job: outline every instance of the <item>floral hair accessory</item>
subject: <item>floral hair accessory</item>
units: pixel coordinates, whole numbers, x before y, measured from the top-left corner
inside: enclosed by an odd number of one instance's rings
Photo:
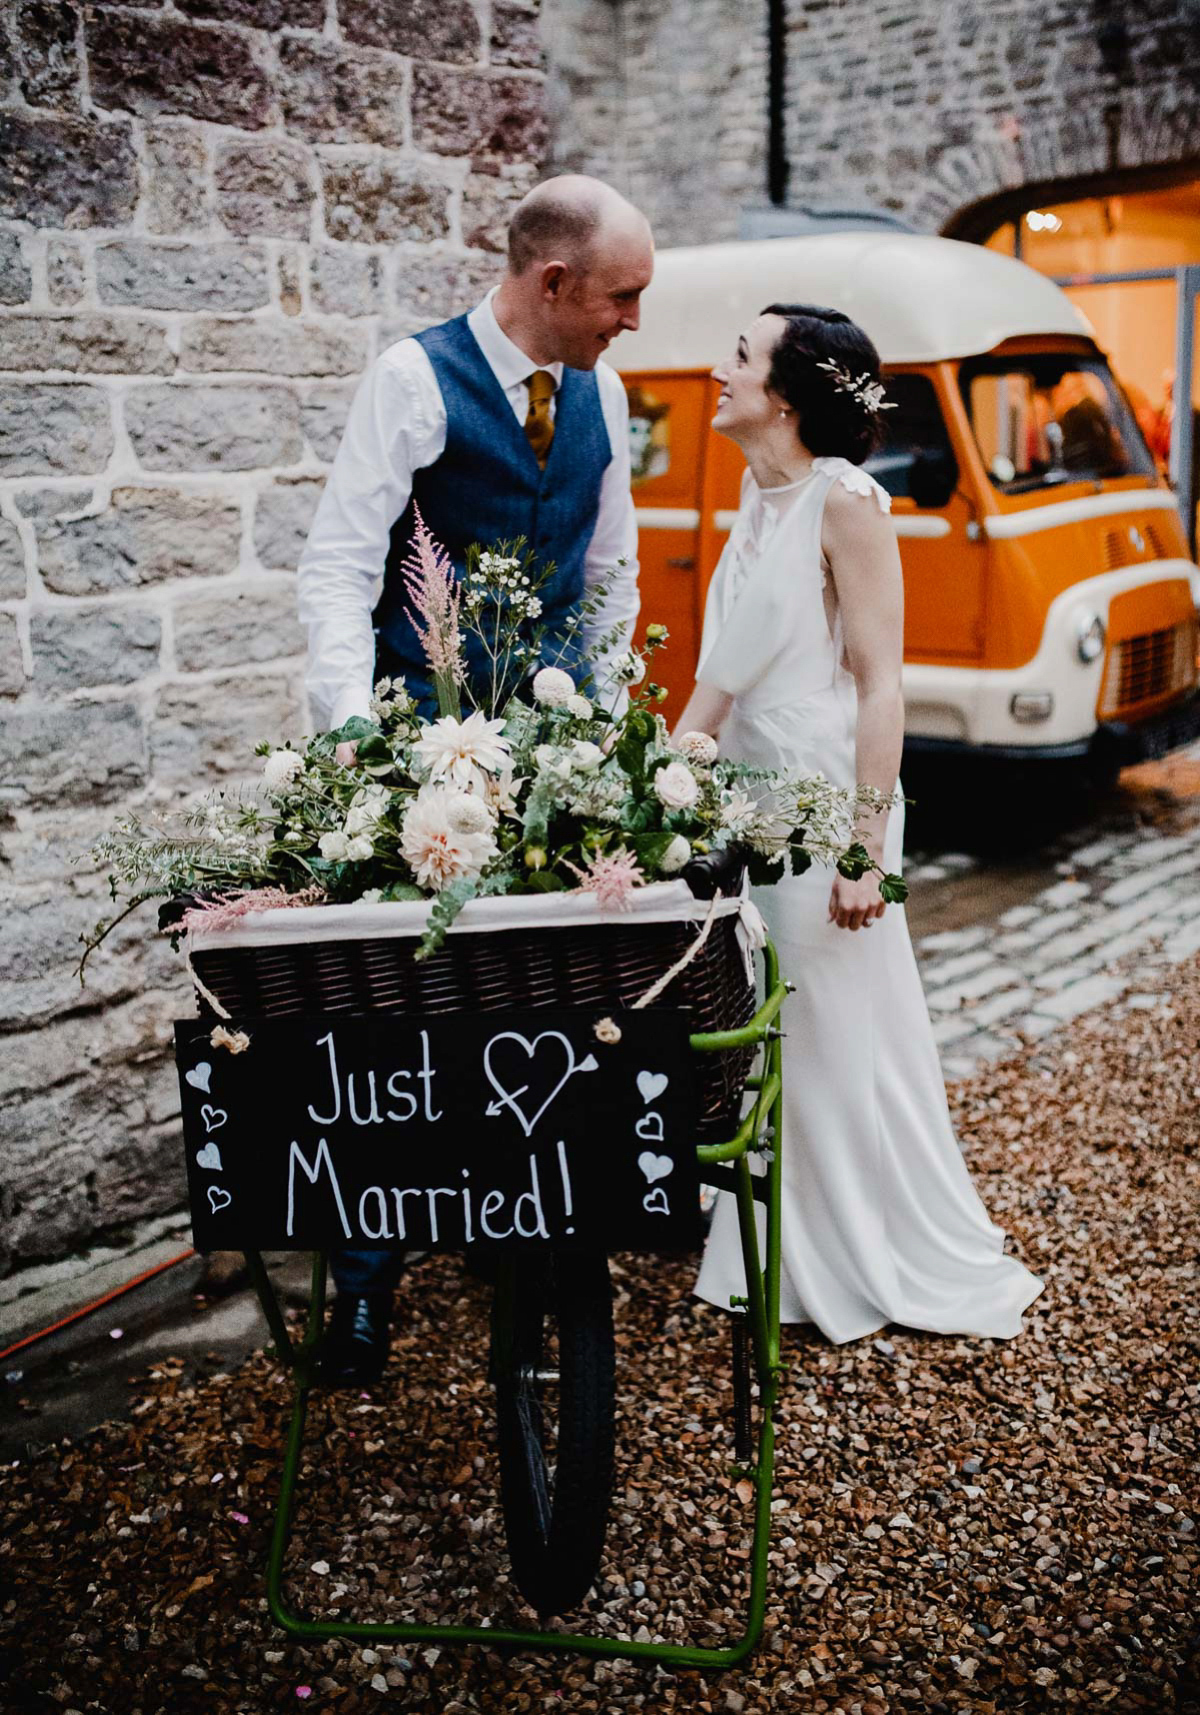
[[[883,384],[871,377],[870,372],[865,371],[855,376],[841,364],[831,360],[822,360],[817,363],[817,367],[831,374],[838,390],[852,395],[869,415],[874,415],[883,410],[896,408],[895,402],[886,400]]]

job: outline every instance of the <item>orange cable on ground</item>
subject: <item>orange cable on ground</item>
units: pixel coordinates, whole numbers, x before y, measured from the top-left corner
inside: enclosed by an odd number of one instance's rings
[[[194,1248],[190,1248],[149,1269],[56,1322],[21,1339],[0,1352],[1,1360],[82,1318],[156,1275],[196,1255]]]

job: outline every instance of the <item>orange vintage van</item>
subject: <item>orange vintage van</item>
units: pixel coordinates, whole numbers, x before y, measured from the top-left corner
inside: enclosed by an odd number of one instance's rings
[[[736,509],[743,461],[737,447],[709,429],[718,390],[708,370],[732,349],[738,331],[774,300],[835,305],[861,323],[880,349],[892,411],[884,414],[888,441],[867,466],[892,495],[906,585],[905,657],[906,743],[909,750],[969,751],[1019,759],[1079,759],[1102,776],[1131,761],[1163,753],[1200,733],[1196,659],[1200,572],[1190,559],[1179,513],[1085,319],[1051,281],[1016,261],[971,244],[875,229],[660,252],[638,332],[621,337],[618,362],[629,396],[644,615],[669,624],[672,644],[655,668],[680,709],[695,668],[705,591]]]

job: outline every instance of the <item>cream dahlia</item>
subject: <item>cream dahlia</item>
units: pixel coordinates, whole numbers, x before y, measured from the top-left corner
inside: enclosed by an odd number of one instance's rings
[[[455,826],[453,815],[464,795],[444,786],[425,786],[417,794],[404,817],[400,848],[403,856],[412,869],[418,885],[438,893],[456,879],[477,876],[498,851],[491,833],[465,831]]]

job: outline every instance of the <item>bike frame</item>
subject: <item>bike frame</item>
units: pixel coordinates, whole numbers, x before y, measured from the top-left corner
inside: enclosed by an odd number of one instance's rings
[[[745,1631],[734,1643],[722,1647],[627,1641],[585,1634],[476,1626],[310,1620],[292,1612],[283,1601],[282,1577],[297,1495],[309,1393],[316,1381],[324,1326],[326,1254],[314,1252],[306,1330],[300,1342],[293,1342],[259,1251],[243,1253],[282,1363],[291,1373],[295,1394],[268,1561],[267,1596],[271,1619],[290,1636],[309,1639],[343,1637],[365,1642],[430,1642],[559,1651],[693,1667],[731,1668],[747,1658],[761,1637],[765,1612],[774,1456],[774,1413],[781,1377],[779,1312],[782,1112],[781,1034],[775,1022],[787,993],[771,942],[764,947],[765,999],[749,1023],[739,1029],[692,1035],[690,1045],[698,1054],[760,1046],[759,1070],[746,1081],[757,1096],[734,1137],[724,1144],[697,1146],[702,1181],[735,1193],[747,1281],[746,1313],[759,1395],[758,1452],[754,1470],[755,1510],[748,1613]],[[754,1201],[766,1204],[766,1241],[760,1256]],[[752,1175],[748,1157],[757,1151],[766,1161],[766,1173]]]

